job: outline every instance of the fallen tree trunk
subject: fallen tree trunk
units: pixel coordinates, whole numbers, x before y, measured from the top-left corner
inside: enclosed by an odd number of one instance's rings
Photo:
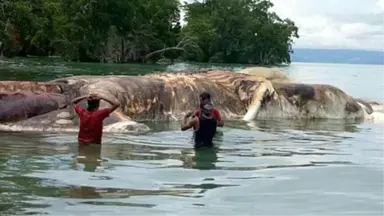
[[[164,52],[174,50],[184,51],[184,48],[176,47],[167,47],[169,48],[165,48],[158,50],[154,51],[148,54],[143,57],[142,58],[143,61],[146,61],[152,57],[153,55]]]

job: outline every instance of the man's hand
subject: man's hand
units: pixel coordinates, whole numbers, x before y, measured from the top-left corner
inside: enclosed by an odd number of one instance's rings
[[[191,117],[194,116],[194,112],[193,111],[189,111],[189,113],[188,111],[184,117],[184,119],[181,123],[181,130],[184,131],[189,129],[190,128],[195,127],[196,123],[196,120],[194,119],[187,120]]]
[[[88,98],[90,99],[88,100],[99,100],[102,98],[97,94],[90,94]]]
[[[115,110],[121,105],[117,102],[109,100],[108,97],[103,97],[102,95],[98,94],[90,94],[89,97],[90,100],[103,100],[107,102],[112,105],[109,109],[111,114],[114,110]]]
[[[193,111],[189,111],[188,114],[187,112],[184,118],[187,119],[191,117],[194,113]]]
[[[84,96],[80,96],[76,98],[75,98],[71,101],[72,105],[74,105],[85,99],[89,98],[89,95],[82,95]]]

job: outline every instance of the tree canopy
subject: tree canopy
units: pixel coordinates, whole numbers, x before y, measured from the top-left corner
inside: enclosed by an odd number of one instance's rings
[[[266,65],[284,63],[290,63],[290,57],[292,40],[298,37],[298,29],[290,19],[282,19],[276,14],[270,10],[273,5],[269,0],[208,0],[181,5],[179,0],[2,0],[0,4],[0,54],[7,57],[32,55],[41,56],[55,55],[71,61],[102,62],[142,62],[157,60],[161,58],[186,60],[204,62],[241,63],[261,64]],[[185,12],[185,18],[186,24],[182,27],[180,23],[180,12],[183,8]]]

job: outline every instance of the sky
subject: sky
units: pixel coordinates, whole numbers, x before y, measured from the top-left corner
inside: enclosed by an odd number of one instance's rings
[[[299,34],[300,38],[294,41],[293,48],[332,48],[353,49],[376,50],[384,51],[384,0],[271,0],[274,4],[273,10],[282,18],[288,18],[295,22],[299,29]],[[191,2],[194,0],[186,0]]]

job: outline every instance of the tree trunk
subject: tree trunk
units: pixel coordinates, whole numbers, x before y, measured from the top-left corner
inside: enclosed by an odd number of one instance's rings
[[[184,51],[184,49],[179,47],[170,47],[166,48],[154,51],[148,54],[143,57],[142,58],[143,61],[146,61],[154,55],[158,53],[167,52],[165,51],[175,50]]]
[[[0,40],[0,58],[4,57],[3,56],[3,44]]]
[[[125,49],[124,38],[121,38],[121,45],[120,54],[120,58],[119,63],[124,63],[125,61]]]

